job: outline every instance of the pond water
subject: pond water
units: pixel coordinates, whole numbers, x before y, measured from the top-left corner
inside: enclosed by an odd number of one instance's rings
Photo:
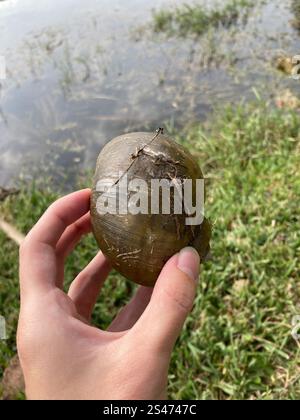
[[[213,109],[242,99],[251,100],[258,94],[271,100],[281,91],[288,88],[296,94],[300,93],[300,84],[275,70],[274,60],[281,52],[290,55],[300,54],[300,35],[291,24],[293,17],[290,1],[274,0],[258,1],[247,20],[227,29],[221,28],[207,33],[200,37],[168,38],[162,34],[153,34],[149,28],[153,10],[188,2],[165,0],[63,0],[0,0],[0,55],[6,59],[6,78],[1,80],[0,117],[0,186],[13,186],[18,178],[50,177],[64,189],[72,188],[76,175],[94,167],[97,155],[104,143],[124,132],[140,130],[154,130],[160,125],[170,130],[208,118]]]

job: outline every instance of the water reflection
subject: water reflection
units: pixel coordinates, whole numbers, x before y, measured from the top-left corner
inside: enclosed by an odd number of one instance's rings
[[[93,167],[97,153],[104,143],[122,132],[145,129],[152,130],[167,123],[179,126],[205,119],[213,107],[253,96],[253,85],[264,95],[274,95],[278,88],[290,86],[296,91],[299,87],[272,68],[272,56],[283,50],[292,54],[298,51],[299,40],[290,24],[291,14],[289,7],[279,0],[270,1],[255,8],[246,26],[241,25],[227,30],[210,31],[200,38],[177,39],[153,34],[141,29],[151,18],[151,8],[180,2],[157,0],[150,2],[134,0],[124,2],[120,0],[57,1],[8,0],[0,5],[0,53],[7,58],[7,79],[2,81],[0,117],[0,186],[14,184],[13,176],[52,175],[60,185],[72,186],[76,174],[83,170]]]

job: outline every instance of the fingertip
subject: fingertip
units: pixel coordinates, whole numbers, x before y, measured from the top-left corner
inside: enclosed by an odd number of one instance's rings
[[[136,329],[138,329],[142,337],[146,330],[151,333],[148,336],[148,342],[158,351],[163,351],[170,352],[179,334],[186,319],[192,308],[196,292],[196,277],[198,277],[200,259],[197,251],[192,248],[188,247],[176,254],[167,261],[158,278],[149,304],[137,325]]]
[[[177,264],[177,268],[181,271],[188,275],[192,280],[197,281],[199,277],[200,259],[200,257],[198,253],[195,248],[191,247],[184,247],[180,252],[178,256]]]
[[[199,254],[195,248],[191,247],[185,247],[178,253],[172,256],[167,262],[164,266],[160,274],[159,278],[165,275],[171,274],[175,270],[179,270],[186,275],[192,280],[197,282],[199,277],[200,267],[200,258]]]
[[[92,196],[91,195],[91,190],[92,192],[91,188],[84,188],[84,189],[77,191],[80,193],[84,194],[88,197]]]

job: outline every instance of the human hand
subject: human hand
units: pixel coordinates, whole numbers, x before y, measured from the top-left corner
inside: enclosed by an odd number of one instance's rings
[[[171,258],[162,270],[154,289],[140,287],[130,303],[124,307],[105,332],[90,325],[91,314],[101,288],[110,270],[109,263],[101,251],[74,280],[67,294],[63,293],[64,261],[84,234],[90,233],[91,228],[89,210],[90,190],[86,189],[71,194],[52,204],[27,236],[20,248],[21,307],[17,338],[19,355],[25,379],[27,399],[166,399],[167,374],[172,349],[193,303],[199,267],[199,256],[195,250],[187,248]]]

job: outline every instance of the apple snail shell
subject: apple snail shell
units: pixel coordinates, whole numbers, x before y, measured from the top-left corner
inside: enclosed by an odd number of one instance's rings
[[[99,246],[102,251],[108,258],[115,269],[127,278],[139,284],[147,286],[153,286],[163,266],[170,257],[186,246],[192,246],[196,248],[202,260],[207,256],[210,248],[211,226],[205,217],[201,225],[191,226],[185,224],[187,214],[171,214],[150,214],[113,214],[109,213],[99,214],[97,207],[97,201],[101,193],[97,189],[98,182],[109,178],[115,186],[120,180],[125,173],[129,182],[133,179],[144,179],[149,186],[152,179],[199,179],[203,179],[203,175],[194,157],[183,147],[162,133],[160,129],[155,134],[143,132],[126,134],[120,136],[107,143],[100,153],[97,161],[91,200],[91,217],[93,232]]]

